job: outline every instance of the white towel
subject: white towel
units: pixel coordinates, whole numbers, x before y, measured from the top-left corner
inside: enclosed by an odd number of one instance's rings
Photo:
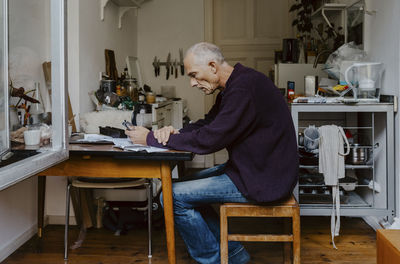
[[[350,150],[348,141],[342,128],[335,125],[327,125],[319,128],[320,137],[319,148],[319,172],[323,173],[326,186],[327,185],[332,186],[332,195],[333,201],[331,219],[331,232],[333,247],[337,249],[334,241],[334,237],[339,235],[340,225],[340,206],[339,183],[339,179],[346,177],[345,176],[345,169],[344,156],[348,155]],[[344,154],[344,143],[346,143],[347,148],[347,152]],[[336,209],[336,220],[335,217],[335,207]]]

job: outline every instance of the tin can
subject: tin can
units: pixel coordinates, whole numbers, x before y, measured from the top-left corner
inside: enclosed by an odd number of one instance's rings
[[[287,97],[289,100],[293,100],[294,99],[295,91],[295,82],[293,81],[288,81],[287,84]]]

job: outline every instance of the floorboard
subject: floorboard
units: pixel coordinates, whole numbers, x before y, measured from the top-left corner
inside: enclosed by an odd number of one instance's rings
[[[301,217],[301,263],[317,264],[322,263],[355,264],[363,264],[376,263],[376,233],[361,218],[342,217],[340,236],[335,239],[338,250],[333,249],[330,240],[330,217],[311,217]],[[127,235],[114,236],[111,231],[104,229],[92,229],[88,230],[86,238],[81,248],[70,251],[68,264],[126,264],[133,263],[137,264],[148,263],[147,254],[147,232],[144,226],[129,231]],[[64,264],[63,255],[63,226],[50,225],[45,228],[43,240],[38,244],[36,238],[32,238],[3,262],[5,264]],[[244,243],[252,258],[250,263],[270,264],[282,262],[283,246],[278,243]],[[237,219],[229,224],[234,232],[257,232],[261,231],[276,232],[283,226],[280,219],[269,220],[261,219],[253,219],[249,225],[249,219]],[[159,228],[153,231],[153,258],[151,263],[167,263],[167,255],[164,229]],[[190,264],[195,263],[189,256],[182,240],[177,233],[176,244],[177,264]],[[69,240],[71,244],[78,235],[78,229],[72,226]]]

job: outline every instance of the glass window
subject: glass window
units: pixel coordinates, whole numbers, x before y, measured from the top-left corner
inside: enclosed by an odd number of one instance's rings
[[[68,157],[68,153],[66,145],[66,128],[65,57],[65,0],[14,0],[10,1],[0,0],[1,6],[1,24],[0,29],[1,49],[0,99],[0,190],[12,185],[43,170]]]

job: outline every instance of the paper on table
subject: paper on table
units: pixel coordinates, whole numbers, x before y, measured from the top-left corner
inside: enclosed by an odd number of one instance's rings
[[[84,134],[84,138],[76,140],[79,141],[91,142],[106,141],[112,141],[113,138],[112,137],[98,134]]]
[[[114,143],[114,147],[120,148],[124,150],[131,151],[145,151],[149,153],[158,152],[164,152],[168,150],[166,149],[149,146],[142,145],[138,144],[134,144],[130,139],[126,138],[113,138],[112,141]]]

